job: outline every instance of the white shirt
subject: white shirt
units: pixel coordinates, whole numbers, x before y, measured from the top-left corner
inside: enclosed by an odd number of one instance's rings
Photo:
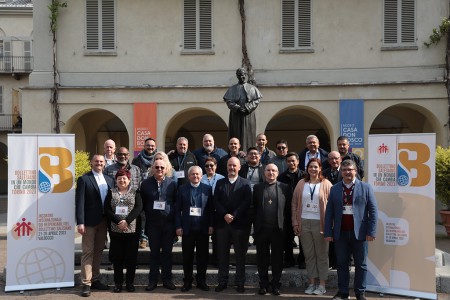
[[[103,173],[98,173],[94,171],[92,171],[96,180],[97,184],[99,188],[102,202],[104,204],[105,199],[107,194],[108,188],[107,182],[106,181],[103,175]]]

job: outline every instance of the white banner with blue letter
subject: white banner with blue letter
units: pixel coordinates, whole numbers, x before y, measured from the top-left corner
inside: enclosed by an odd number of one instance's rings
[[[74,236],[75,220],[74,193],[75,139],[73,134],[50,134],[34,135],[28,134],[14,135],[10,134],[8,138],[8,203],[7,226],[7,262],[5,291],[25,290],[58,287],[68,287],[74,285]]]
[[[368,170],[368,183],[373,186],[379,209],[377,229],[377,239],[369,245],[367,290],[430,299],[437,299],[435,273],[435,156],[436,138],[434,134],[411,134],[369,135],[368,142],[369,165]]]

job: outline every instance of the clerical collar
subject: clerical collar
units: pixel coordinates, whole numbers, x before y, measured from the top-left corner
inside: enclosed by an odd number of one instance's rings
[[[270,183],[266,181],[266,184],[270,186],[276,184],[277,181],[275,181],[271,183]]]
[[[298,172],[298,168],[296,169],[293,171],[292,172],[289,168],[288,171],[289,173],[294,174]]]
[[[343,180],[343,184],[348,188],[350,188],[355,184],[356,178],[354,178],[350,184],[346,184]]]
[[[237,180],[238,176],[237,176],[233,178],[228,177],[229,182],[232,184]]]
[[[196,188],[200,185],[200,182],[196,184],[193,184],[192,182],[190,183],[191,187]]]

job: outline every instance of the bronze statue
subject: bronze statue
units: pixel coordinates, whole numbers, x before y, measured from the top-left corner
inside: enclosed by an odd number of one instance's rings
[[[228,89],[223,98],[230,110],[229,121],[228,138],[230,139],[234,137],[238,138],[242,146],[242,150],[246,151],[250,147],[255,147],[256,131],[256,122],[255,111],[262,97],[262,96],[258,89],[254,86],[252,84],[246,83],[246,78],[247,72],[243,67],[236,70],[236,75],[239,82]]]

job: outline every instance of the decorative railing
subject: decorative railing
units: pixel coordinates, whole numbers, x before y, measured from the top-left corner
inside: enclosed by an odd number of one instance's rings
[[[0,114],[0,132],[22,132],[22,121],[21,117],[16,114]]]
[[[33,57],[31,56],[0,56],[0,73],[14,73],[18,74],[23,73],[31,73],[33,69]]]

